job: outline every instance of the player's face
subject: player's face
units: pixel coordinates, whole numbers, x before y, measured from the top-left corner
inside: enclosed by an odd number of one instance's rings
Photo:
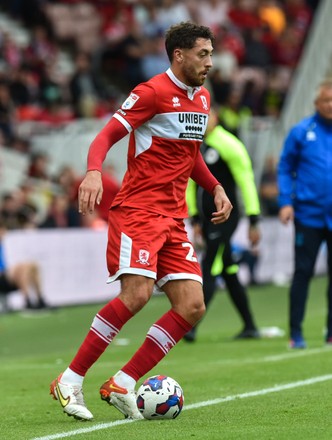
[[[212,44],[210,39],[197,38],[195,46],[191,49],[181,49],[180,53],[182,57],[180,66],[181,70],[182,81],[187,85],[192,87],[201,86],[204,82],[207,76],[208,71],[212,66],[212,55],[213,49]]]
[[[331,121],[332,121],[332,88],[328,87],[322,87],[317,98],[315,102],[316,108],[319,113],[322,117]]]

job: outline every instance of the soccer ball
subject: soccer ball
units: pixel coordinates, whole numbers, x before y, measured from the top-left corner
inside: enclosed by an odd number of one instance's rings
[[[145,419],[174,419],[179,415],[182,409],[184,401],[184,396],[182,388],[175,380],[170,377],[162,375],[156,375],[145,380],[139,388],[137,392],[137,407]]]

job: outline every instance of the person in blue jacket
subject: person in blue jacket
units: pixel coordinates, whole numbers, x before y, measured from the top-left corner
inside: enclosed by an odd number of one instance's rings
[[[328,309],[326,327],[325,342],[332,345],[332,78],[322,81],[318,87],[314,101],[316,110],[314,114],[303,119],[290,129],[285,141],[278,165],[279,207],[279,218],[282,223],[294,222],[295,228],[294,252],[295,262],[294,272],[290,289],[289,314],[290,338],[290,348],[300,349],[306,347],[302,326],[305,314],[306,303],[308,295],[309,283],[314,273],[315,264],[320,246],[325,241],[327,246],[328,258],[328,274],[329,280],[327,292]]]

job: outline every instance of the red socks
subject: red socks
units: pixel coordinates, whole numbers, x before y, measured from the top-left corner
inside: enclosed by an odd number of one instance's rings
[[[132,358],[121,370],[137,381],[161,361],[169,351],[192,327],[189,323],[173,310],[168,310],[156,323],[152,325],[147,334],[145,341]],[[113,339],[119,332],[122,327],[133,315],[127,308],[120,299],[115,298],[98,312],[92,323],[90,330],[69,367],[72,371],[84,377],[88,370],[97,360],[105,350]]]
[[[115,298],[100,310],[93,320],[90,330],[69,367],[72,370],[79,375],[84,376],[90,367],[94,364],[123,326],[133,315],[127,308],[120,299]]]
[[[177,313],[173,310],[169,310],[149,329],[145,341],[132,358],[121,370],[133,378],[137,381],[160,362],[174,345],[193,327]]]

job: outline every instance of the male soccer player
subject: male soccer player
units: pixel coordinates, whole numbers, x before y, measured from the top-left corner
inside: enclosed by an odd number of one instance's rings
[[[205,310],[200,266],[192,245],[188,239],[183,220],[187,215],[185,193],[189,176],[213,195],[216,209],[211,219],[214,224],[228,220],[232,206],[222,187],[209,171],[199,151],[206,127],[210,106],[209,92],[202,86],[212,65],[213,35],[209,28],[184,21],[171,27],[166,34],[166,49],[170,62],[170,68],[165,72],[136,87],[91,144],[88,155],[88,166],[87,173],[79,189],[79,210],[83,215],[94,210],[95,204],[100,202],[103,190],[101,176],[102,163],[110,147],[130,132],[128,155],[128,168],[121,188],[110,209],[107,260],[110,282],[121,279],[121,293],[100,310],[93,320],[90,330],[70,365],[51,385],[51,393],[58,400],[66,413],[80,419],[90,420],[93,416],[85,405],[82,389],[83,379],[89,368],[94,364],[126,322],[142,309],[151,297],[155,283],[164,291],[172,307],[149,330],[143,343],[126,365],[100,387],[101,398],[114,406],[127,417],[134,419],[143,418],[136,407],[135,383],[160,362],[169,351],[201,318]]]

